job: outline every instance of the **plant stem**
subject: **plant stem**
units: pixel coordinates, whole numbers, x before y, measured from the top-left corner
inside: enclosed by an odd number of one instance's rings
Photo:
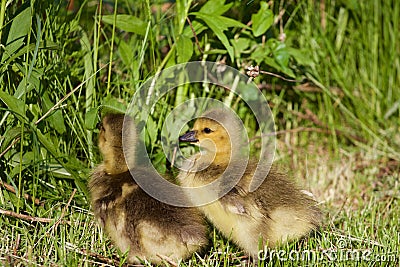
[[[110,52],[109,67],[108,74],[107,91],[107,95],[110,93],[111,81],[112,63],[113,59],[113,51],[115,35],[116,23],[117,18],[118,0],[115,0],[114,11],[114,20],[112,34]]]
[[[0,17],[0,44],[1,42],[2,32],[5,15],[6,5],[6,0],[2,0],[1,2]]]

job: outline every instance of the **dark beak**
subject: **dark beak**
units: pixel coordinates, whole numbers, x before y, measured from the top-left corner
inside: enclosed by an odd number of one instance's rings
[[[196,131],[190,131],[188,132],[183,135],[179,137],[179,141],[182,142],[196,142],[200,141],[196,138]]]

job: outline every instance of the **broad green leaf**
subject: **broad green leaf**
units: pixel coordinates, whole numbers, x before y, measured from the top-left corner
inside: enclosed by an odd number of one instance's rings
[[[15,177],[16,176],[21,172],[28,168],[31,163],[34,162],[35,157],[33,152],[32,151],[28,151],[24,153],[22,157],[22,163],[20,167],[20,164],[19,164],[14,167],[8,175],[11,177]],[[18,158],[16,160],[18,163],[20,159]]]
[[[250,57],[251,59],[255,60],[257,65],[259,65],[265,58],[269,58],[268,57],[271,52],[271,50],[266,46],[259,45],[252,53]]]
[[[178,57],[178,63],[181,63],[189,61],[193,53],[193,44],[190,38],[187,37],[183,35],[181,35],[178,40],[176,44],[177,46],[177,50],[176,50]]]
[[[33,127],[33,131],[35,131],[37,135],[39,142],[43,145],[45,149],[57,159],[61,158],[61,156],[62,156],[58,150],[57,146],[55,145],[54,144],[49,136],[46,136],[41,133],[36,127]],[[60,162],[61,164],[63,163],[61,162]]]
[[[295,59],[298,64],[305,66],[312,66],[315,64],[312,57],[311,57],[307,51],[303,51],[295,48],[289,47],[288,46],[287,50],[290,55]]]
[[[296,77],[292,70],[288,67],[284,66],[282,66],[276,62],[275,58],[274,58],[266,57],[268,58],[264,58],[264,62],[269,66],[274,68],[278,71],[283,73],[289,76],[290,77],[294,78]]]
[[[19,99],[25,94],[29,92],[35,88],[34,84],[26,81],[26,77],[25,75],[19,84],[16,91],[15,90],[14,97],[15,97]]]
[[[13,140],[19,136],[20,136],[21,132],[21,127],[13,127],[13,128],[6,130],[3,136],[4,136],[4,138],[1,143],[1,151],[3,151],[10,145]]]
[[[18,63],[15,63],[15,66],[19,69],[21,73],[23,73],[24,77],[19,84],[16,93],[13,95],[18,97],[19,99],[21,95],[24,95],[20,93],[22,92],[25,93],[30,91],[30,90],[34,89],[38,90],[40,88],[40,84],[41,84],[40,80],[45,70],[41,69],[33,68],[33,70],[29,76],[29,78],[26,72],[26,71],[25,67]],[[28,79],[26,82],[26,77],[28,77]]]
[[[282,69],[280,65],[278,64],[277,63],[274,58],[269,57],[265,57],[263,61],[269,66],[279,71],[282,71]]]
[[[96,123],[97,125],[98,117],[98,108],[89,108],[85,115],[85,128],[90,130],[95,129]]]
[[[287,67],[289,63],[290,56],[287,50],[285,49],[281,49],[273,52],[274,57],[278,64],[282,67]]]
[[[248,28],[249,27],[240,22],[233,19],[222,16],[214,16],[210,17],[210,15],[206,13],[200,12],[192,12],[190,14],[200,18],[205,22],[208,24],[204,19],[205,18],[209,20],[213,21],[217,24],[220,29],[226,30],[230,27]]]
[[[166,165],[166,157],[164,153],[157,153],[154,158],[152,162],[153,162],[153,166],[155,166],[156,170],[160,173],[165,173],[167,172]]]
[[[124,31],[138,34],[143,35],[145,35],[146,31],[147,24],[138,18],[134,16],[130,15],[122,14],[121,15],[117,15],[115,21],[114,20],[114,15],[106,15],[102,17],[102,21],[105,23],[113,25],[115,24],[116,27]]]
[[[54,127],[54,129],[60,134],[61,134],[65,133],[66,129],[63,116],[61,110],[56,110],[45,119]],[[54,106],[54,103],[51,101],[47,91],[45,91],[42,96],[42,101],[44,105],[44,113]]]
[[[149,135],[151,144],[154,145],[156,143],[157,139],[158,132],[157,127],[157,125],[151,117],[149,116],[147,121],[146,123],[146,127],[148,135]]]
[[[25,105],[23,101],[15,97],[10,95],[7,93],[3,91],[0,91],[0,98],[7,106],[10,110],[22,116],[26,115],[25,114]]]
[[[196,15],[196,17],[202,20],[207,24],[217,37],[220,40],[227,50],[230,57],[232,61],[234,61],[234,57],[233,48],[230,44],[229,41],[223,31],[228,29],[227,28],[224,21],[220,19],[220,16],[217,16],[211,17],[202,13],[198,12],[194,12],[190,14]]]
[[[235,50],[235,55],[237,58],[241,54],[248,48],[250,44],[250,40],[247,38],[239,38],[232,41],[232,44]]]
[[[197,21],[192,21],[192,25],[194,32],[198,35],[202,32],[208,28],[203,24]],[[192,30],[190,26],[189,25],[185,27],[182,34],[183,35],[190,38],[194,37],[193,31]]]
[[[216,15],[222,15],[232,7],[233,3],[227,4],[225,6],[225,0],[210,0],[206,2],[199,11],[200,12],[206,14],[215,16]]]
[[[23,46],[25,37],[29,32],[31,24],[31,8],[32,7],[28,6],[17,15],[15,17],[12,21],[12,23],[8,34],[4,52],[1,61],[2,62],[13,54],[22,46]]]
[[[245,28],[249,28],[248,26],[236,20],[226,17],[222,16],[218,16],[217,18],[217,22],[220,23],[222,23],[226,28],[231,27]]]
[[[117,99],[113,97],[108,97],[110,98],[106,98],[101,106],[102,110],[102,113],[110,112],[125,113],[127,108],[126,105],[121,102]]]
[[[278,70],[291,77],[295,78],[295,74],[294,73],[289,67],[289,63],[291,55],[290,54],[285,43],[280,42],[275,39],[271,39],[266,43],[271,46],[270,47],[275,61],[279,67]]]
[[[260,5],[260,9],[257,13],[252,15],[252,23],[253,21],[252,27],[253,33],[255,37],[257,37],[263,34],[270,28],[273,23],[274,19],[273,13],[269,8],[267,3],[265,2],[261,2]]]
[[[127,44],[124,40],[120,40],[119,42],[118,51],[119,54],[121,59],[125,66],[130,67],[132,66],[135,61],[134,49]]]
[[[290,69],[290,68],[286,66],[282,66],[282,72],[288,76],[292,78],[296,78],[296,76],[292,69]]]
[[[205,3],[199,12],[194,12],[190,13],[190,15],[194,15],[198,16],[199,13],[203,15],[199,15],[205,17],[212,19],[216,19],[218,23],[226,30],[228,27],[232,27],[249,28],[246,25],[236,20],[227,17],[219,16],[229,10],[233,3],[225,5],[224,2],[226,1],[212,0]],[[193,29],[197,35],[206,29],[202,24],[196,21],[192,22]],[[193,33],[191,27],[187,25],[182,34],[188,37],[193,37]]]

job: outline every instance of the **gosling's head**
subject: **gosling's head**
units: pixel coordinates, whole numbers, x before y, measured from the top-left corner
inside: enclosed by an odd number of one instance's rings
[[[178,141],[185,142],[190,142],[199,145],[202,153],[205,157],[204,160],[217,165],[227,165],[232,157],[232,152],[236,151],[232,146],[240,146],[243,142],[243,135],[241,131],[241,126],[240,121],[237,117],[233,117],[231,114],[218,109],[219,110],[213,110],[204,114],[196,120],[192,129],[180,137]]]
[[[104,169],[107,174],[119,174],[128,171],[128,164],[131,168],[135,159],[134,155],[135,153],[136,131],[132,119],[122,114],[106,114],[103,118],[98,127],[100,130],[98,144],[104,160]],[[123,128],[124,124],[125,119],[125,128]],[[124,140],[123,137],[123,132],[124,134]],[[124,148],[125,150],[125,156],[124,153]]]

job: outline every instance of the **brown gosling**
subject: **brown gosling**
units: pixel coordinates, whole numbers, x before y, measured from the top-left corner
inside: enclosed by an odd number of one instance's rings
[[[274,166],[272,168],[260,187],[251,193],[249,189],[257,164],[252,160],[250,160],[243,174],[236,186],[225,195],[209,204],[198,207],[217,229],[223,233],[226,237],[231,239],[251,256],[256,258],[260,250],[266,247],[272,248],[286,241],[297,239],[306,235],[321,223],[321,213],[314,199],[306,194]],[[191,142],[199,145],[202,152],[192,156],[190,170],[180,172],[178,179],[183,187],[200,187],[214,181],[220,177],[230,163],[231,151],[231,141],[228,133],[222,125],[215,120],[205,117],[201,117],[196,120],[193,129],[179,138],[183,142]],[[214,110],[209,112],[207,117],[217,118],[223,125],[232,124],[232,120],[221,111]],[[215,191],[204,189],[203,194],[199,193],[190,197],[193,203],[200,203],[205,196],[212,196]],[[204,170],[204,164],[212,163]]]
[[[104,159],[102,164],[95,168],[90,178],[89,185],[91,196],[91,202],[95,217],[115,245],[123,252],[129,251],[128,258],[128,263],[140,263],[139,259],[157,264],[161,263],[164,255],[175,261],[187,258],[207,244],[207,229],[202,215],[195,208],[181,208],[165,204],[151,197],[138,186],[128,169],[128,165],[136,169],[140,175],[148,175],[146,170],[134,166],[134,156],[137,139],[136,132],[132,120],[128,119],[128,129],[126,141],[131,151],[128,156],[129,160],[127,165],[122,146],[122,134],[124,115],[118,114],[109,114],[104,117],[101,124],[99,138],[99,147]]]

